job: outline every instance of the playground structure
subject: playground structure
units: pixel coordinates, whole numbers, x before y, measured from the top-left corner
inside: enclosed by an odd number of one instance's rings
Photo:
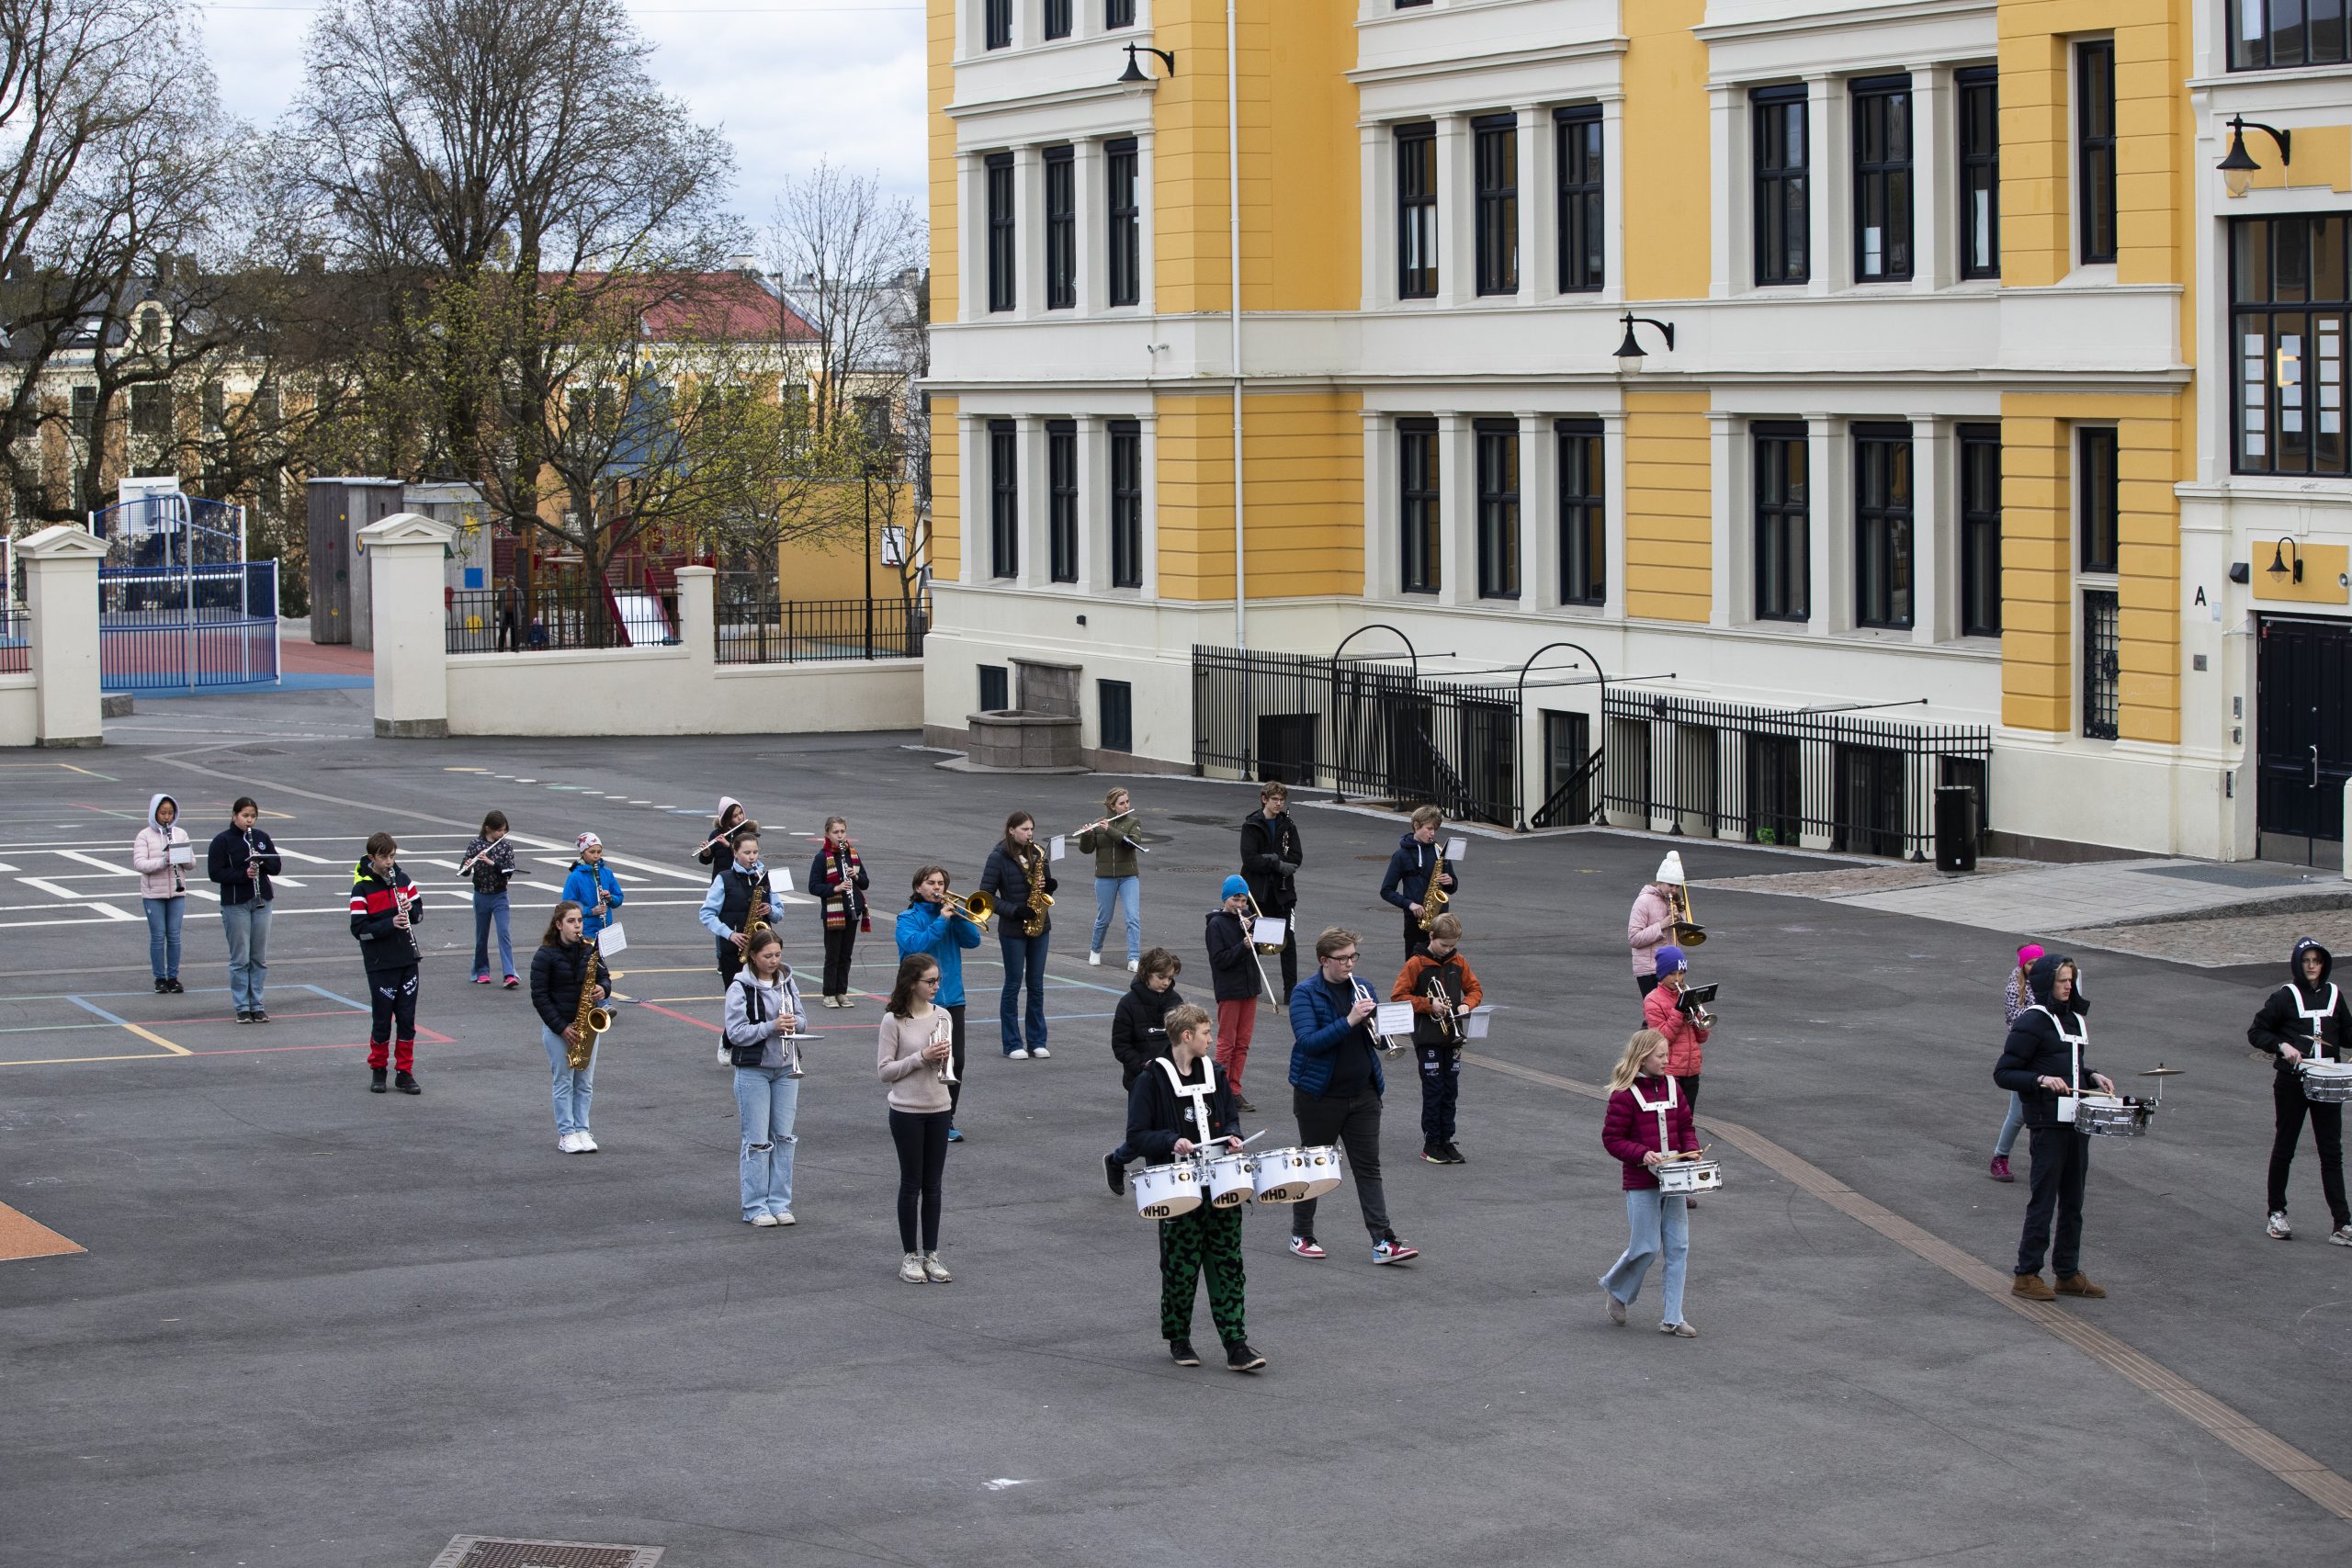
[[[99,570],[101,687],[107,691],[156,693],[277,683],[279,675],[277,562],[246,559],[244,508],[169,490],[132,495],[90,514],[89,529],[107,547]]]

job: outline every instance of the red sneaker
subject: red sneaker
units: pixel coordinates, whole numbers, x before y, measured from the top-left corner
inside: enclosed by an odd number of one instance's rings
[[[1326,1251],[1312,1238],[1294,1235],[1288,1245],[1291,1254],[1304,1258],[1319,1259],[1326,1258]]]
[[[2009,1157],[2004,1156],[1996,1156],[1990,1160],[1989,1178],[1996,1182],[2010,1183],[2016,1179],[2010,1168]]]
[[[1419,1257],[1419,1249],[1397,1238],[1392,1236],[1373,1244],[1373,1259],[1377,1264],[1394,1264],[1406,1262]]]

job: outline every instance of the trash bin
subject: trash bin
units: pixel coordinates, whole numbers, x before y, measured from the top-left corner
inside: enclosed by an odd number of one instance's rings
[[[1936,788],[1934,805],[1935,863],[1939,871],[1950,874],[1975,871],[1980,831],[1977,793],[1972,785],[1948,785]]]

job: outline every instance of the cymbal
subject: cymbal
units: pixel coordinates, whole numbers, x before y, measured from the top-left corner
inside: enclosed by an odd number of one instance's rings
[[[2143,1077],[2160,1077],[2181,1076],[2188,1070],[2166,1067],[2161,1066],[2157,1068],[2143,1070],[2136,1076]]]

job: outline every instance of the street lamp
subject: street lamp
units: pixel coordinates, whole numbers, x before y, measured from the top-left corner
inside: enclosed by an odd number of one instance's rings
[[[2227,123],[2231,132],[2231,141],[2225,155],[2217,167],[2224,175],[2225,189],[2232,197],[2244,197],[2251,187],[2253,175],[2262,167],[2245,148],[2244,132],[2248,129],[2260,130],[2269,135],[2278,148],[2283,168],[2291,163],[2291,133],[2259,122],[2246,121],[2242,115],[2233,115]]]
[[[2292,583],[2300,584],[2303,580],[2304,567],[2298,545],[2291,537],[2281,537],[2274,546],[2274,558],[2267,570],[2270,574],[2279,577],[2290,577]],[[2292,555],[2291,562],[2288,558],[2290,551]]]
[[[1675,342],[1675,328],[1672,323],[1656,319],[1638,317],[1629,311],[1622,318],[1624,324],[1624,335],[1614,355],[1621,374],[1638,375],[1645,367],[1645,354],[1638,343],[1635,329],[1637,324],[1646,324],[1657,330],[1663,336],[1668,350],[1672,351]]]
[[[1125,69],[1115,80],[1116,85],[1136,91],[1155,85],[1156,81],[1139,62],[1137,56],[1139,51],[1156,56],[1162,62],[1167,77],[1175,74],[1174,52],[1130,41],[1125,47],[1126,60]]]

